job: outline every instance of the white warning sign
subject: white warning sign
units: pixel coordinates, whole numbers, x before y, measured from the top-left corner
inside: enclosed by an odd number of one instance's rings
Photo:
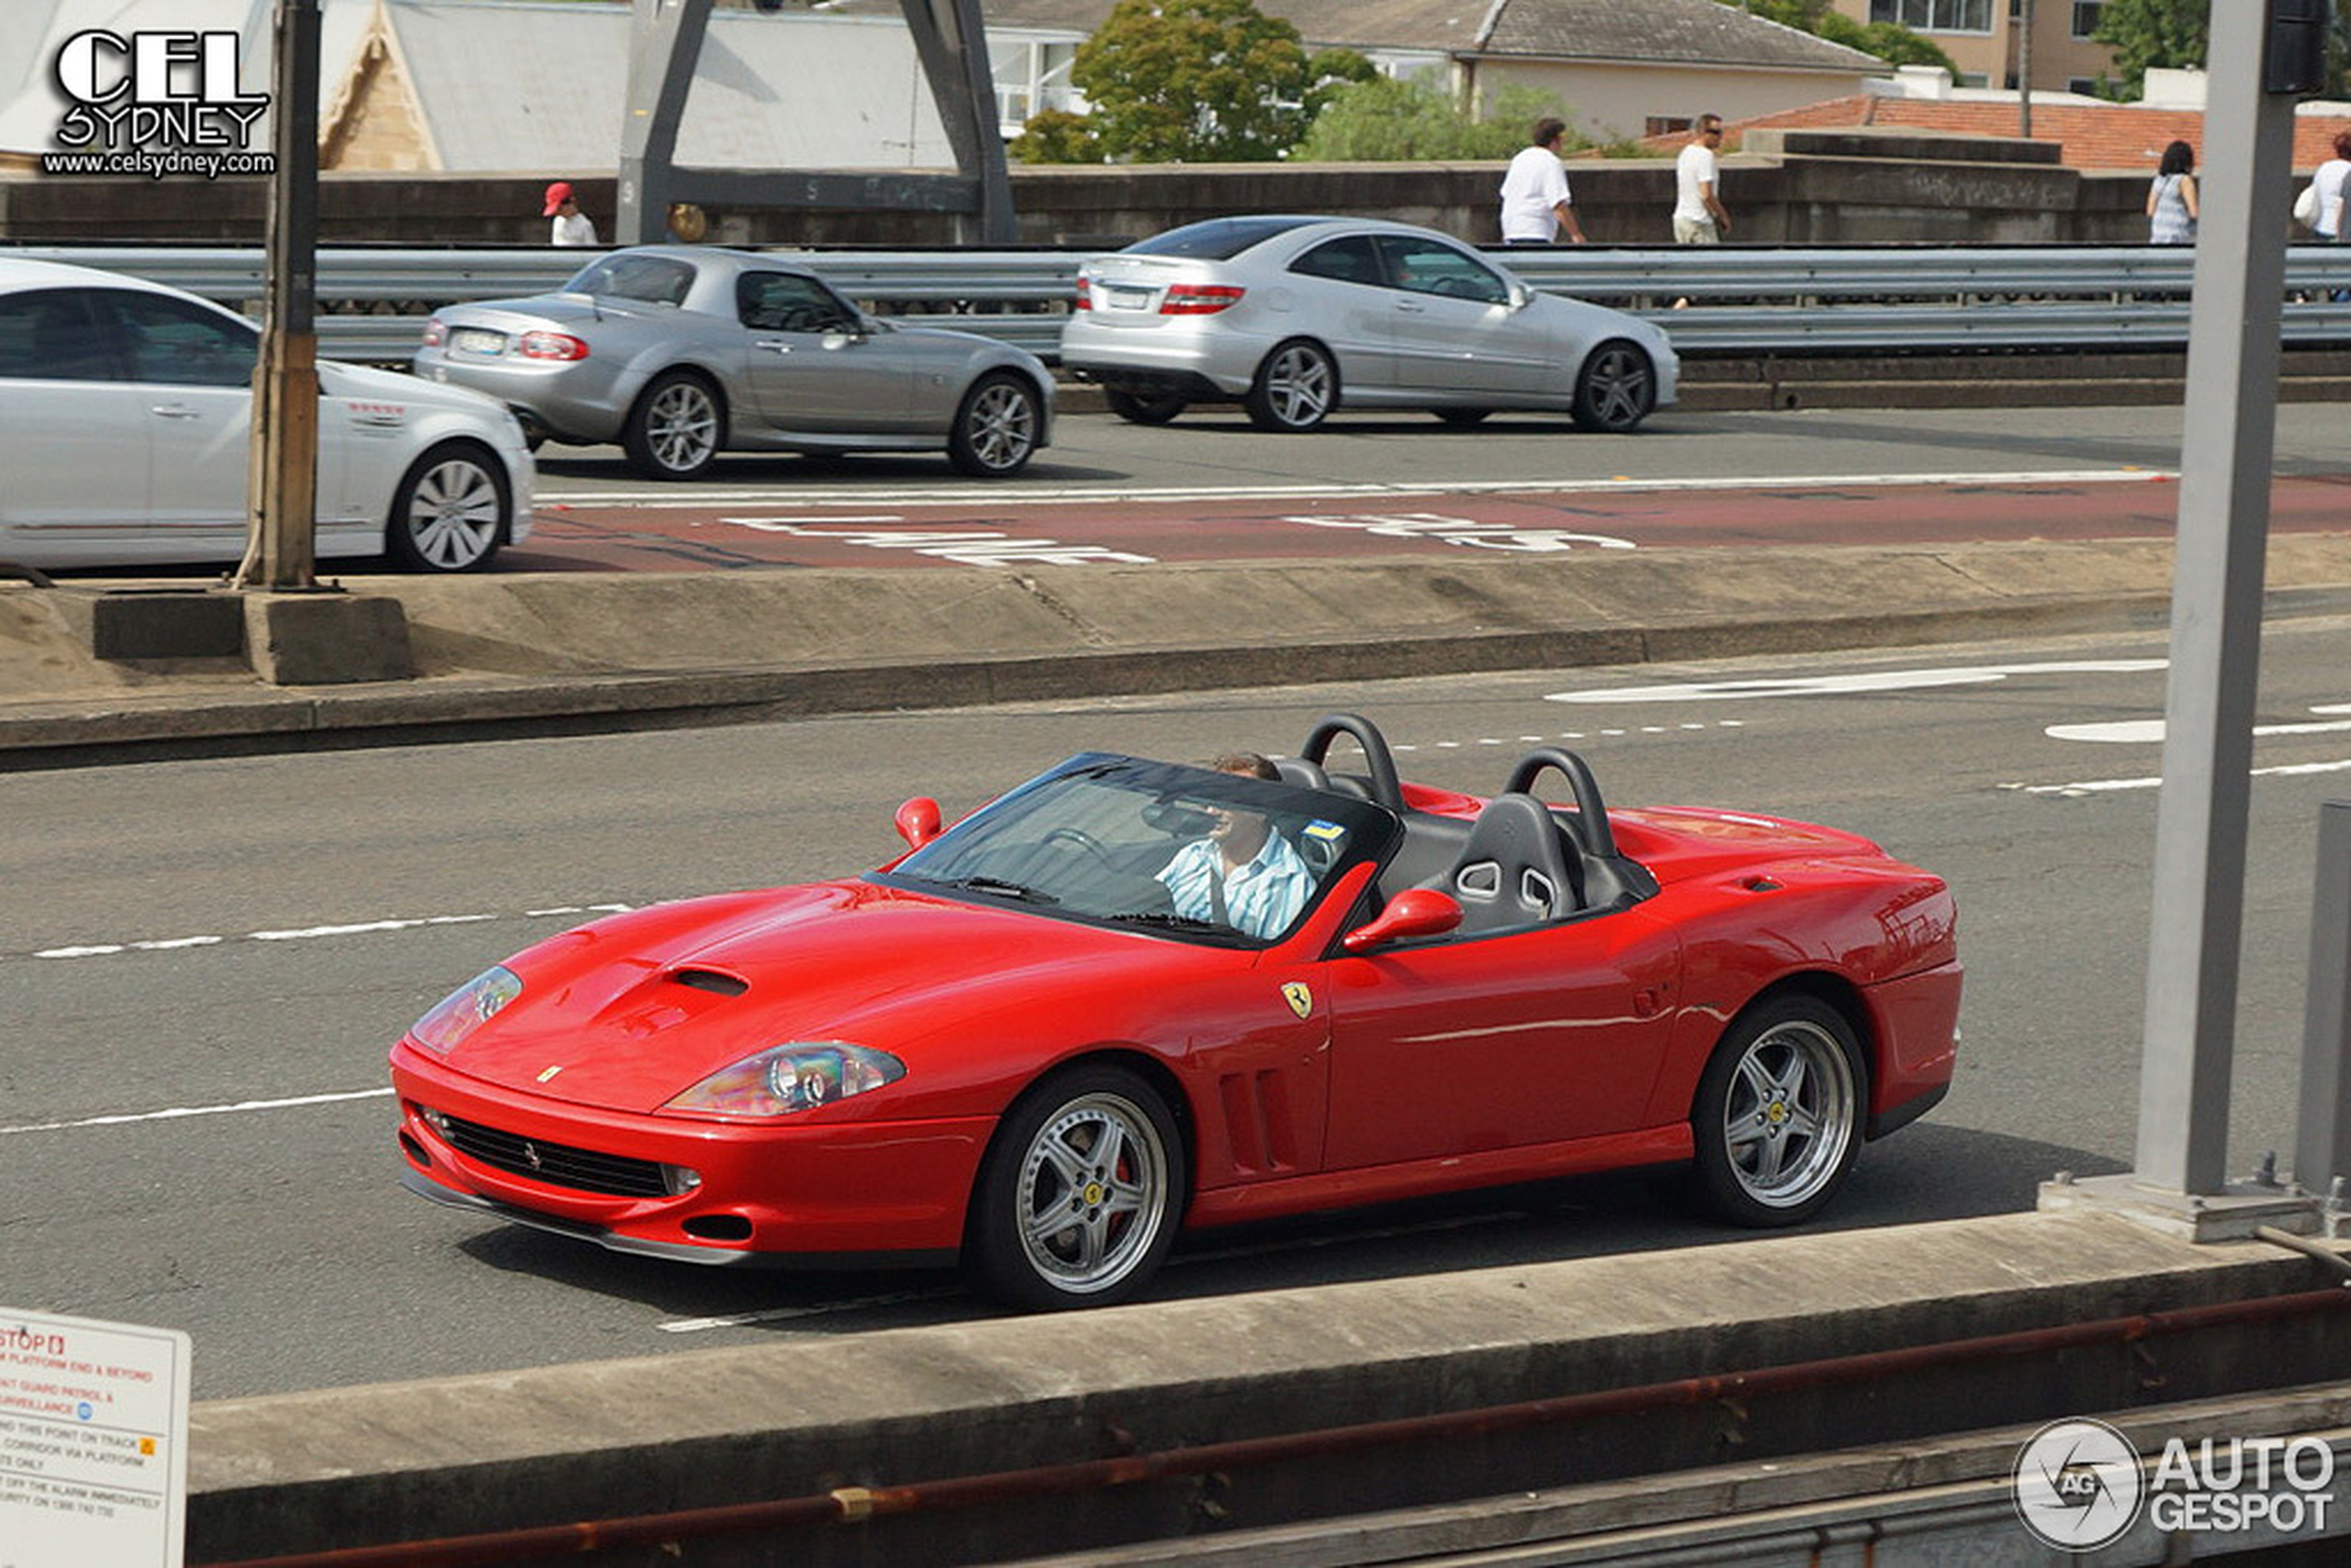
[[[184,1546],[192,1343],[184,1332],[0,1309],[0,1568],[182,1568]]]

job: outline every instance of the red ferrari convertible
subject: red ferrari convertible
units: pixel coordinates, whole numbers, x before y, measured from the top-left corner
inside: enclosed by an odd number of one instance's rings
[[[486,971],[422,1017],[391,1052],[405,1185],[426,1198],[634,1252],[712,1263],[941,1262],[957,1257],[986,1294],[1030,1308],[1110,1303],[1142,1288],[1182,1229],[1614,1167],[1691,1161],[1710,1206],[1739,1225],[1786,1226],[1812,1215],[1844,1181],[1859,1149],[1932,1108],[1951,1083],[1960,989],[1954,902],[1944,882],[1850,833],[1730,811],[1606,808],[1586,763],[1560,749],[1529,751],[1490,800],[1401,784],[1380,732],[1358,716],[1325,717],[1274,778],[1095,753],[1072,757],[942,831],[937,803],[917,798],[897,814],[910,853],[861,877],[643,908],[557,935]],[[1325,771],[1342,737],[1362,772]]]

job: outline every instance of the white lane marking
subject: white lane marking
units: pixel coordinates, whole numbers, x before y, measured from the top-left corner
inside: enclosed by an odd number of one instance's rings
[[[1450,740],[1419,743],[1391,743],[1391,751],[1399,755],[1412,753],[1422,749],[1456,750],[1474,744],[1479,746],[1499,746],[1512,743],[1505,740],[1482,738],[1473,742]],[[1719,719],[1710,722],[1686,721],[1674,727],[1645,726],[1637,732],[1641,734],[1669,734],[1677,731],[1704,731],[1709,729],[1745,728],[1745,720]],[[1561,731],[1555,737],[1537,735],[1521,735],[1517,741],[1529,744],[1544,744],[1553,740],[1577,741],[1590,738],[1586,731]],[[1606,729],[1596,732],[1605,737],[1624,737],[1633,732],[1622,729]]]
[[[1999,788],[2036,795],[2077,795],[2157,789],[2162,785],[2162,778],[2156,777],[2076,781],[2060,784],[2031,785],[2020,783],[2002,784]],[[2272,765],[2250,769],[2248,776],[2255,778],[2307,776],[2351,771],[2351,759],[2324,762]]]
[[[2015,676],[2051,674],[2135,673],[2166,669],[2169,661],[2160,659],[2068,661],[1995,666],[1872,671],[1849,674],[1785,677],[1579,691],[1545,694],[1546,702],[1611,703],[1681,701],[1730,701],[1763,698],[1871,693],[1996,683]]]
[[[41,949],[21,954],[0,953],[0,962],[27,957],[39,960],[70,960],[141,952],[176,951],[241,941],[285,942],[497,921],[513,916],[493,913],[468,913],[406,918],[393,918],[299,928],[257,930],[232,935],[193,935],[169,939],[67,945]],[[618,902],[534,909],[523,912],[524,918],[547,918],[628,912],[638,906]]]
[[[2044,732],[2051,739],[2096,743],[2159,743],[2166,738],[2166,721],[2160,718],[2050,726]],[[2343,732],[2351,729],[2351,720],[2269,724],[2255,726],[2251,732],[2256,738]]]
[[[44,1123],[0,1126],[0,1137],[99,1126],[118,1126],[169,1120],[312,1106],[391,1096],[394,1090],[389,1087],[267,1100],[258,1100],[191,1107],[177,1107],[147,1112],[114,1114]]]
[[[1095,545],[1069,544],[1049,538],[1016,538],[995,529],[915,530],[840,529],[827,526],[837,519],[827,518],[804,524],[782,519],[729,516],[716,519],[721,524],[864,548],[903,551],[964,565],[982,566],[1024,564],[1075,566],[1092,564],[1157,564],[1154,557]]]
[[[1376,538],[1433,539],[1449,544],[1514,553],[1565,553],[1580,547],[1619,550],[1636,550],[1636,543],[1621,537],[1551,528],[1531,528],[1427,513],[1339,516],[1293,515],[1280,520],[1305,526],[1358,530]]]
[[[1010,496],[1001,485],[944,485],[901,491],[852,487],[703,490],[686,499],[633,490],[543,492],[537,499],[541,509],[585,505],[615,505],[648,509],[683,509],[761,503],[806,508],[830,505],[952,506],[1016,503],[1021,505],[1099,504],[1107,501],[1163,502],[1281,498],[1300,499],[1461,494],[1644,492],[1672,491],[1810,490],[1857,487],[1896,489],[1929,487],[2125,483],[2147,483],[2178,479],[2178,470],[2128,467],[2120,469],[1820,475],[1779,477],[1614,477],[1604,479],[1386,483],[1153,486],[1020,486]]]

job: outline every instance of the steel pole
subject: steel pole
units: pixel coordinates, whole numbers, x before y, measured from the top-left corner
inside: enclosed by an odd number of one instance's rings
[[[2244,0],[2222,0],[2214,7],[2205,127],[2207,168],[2194,278],[2171,632],[2171,671],[2157,840],[2135,1165],[2138,1181],[2158,1189],[2202,1196],[2223,1192],[2263,590],[2284,262],[2281,214],[2289,193],[2294,98],[2263,90],[2268,7]]]
[[[2351,1178],[2351,802],[2334,801],[2322,804],[2319,829],[2305,1039],[2299,1090],[2300,1116],[2293,1170],[2297,1183],[2308,1191],[2325,1194],[2335,1177]]]
[[[277,0],[274,34],[273,166],[267,215],[265,317],[255,377],[249,492],[248,549],[232,582],[242,590],[302,590],[316,586],[314,543],[318,392],[314,311],[317,217],[318,0]]]

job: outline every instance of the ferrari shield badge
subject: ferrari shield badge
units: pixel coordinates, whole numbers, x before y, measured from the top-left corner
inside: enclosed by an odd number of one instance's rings
[[[1311,990],[1305,984],[1294,981],[1285,983],[1281,988],[1281,994],[1295,1015],[1302,1020],[1308,1016],[1312,1007],[1312,998]]]
[[[538,1076],[537,1081],[542,1084],[550,1081],[563,1070],[562,1064],[558,1064],[548,1067]]]

